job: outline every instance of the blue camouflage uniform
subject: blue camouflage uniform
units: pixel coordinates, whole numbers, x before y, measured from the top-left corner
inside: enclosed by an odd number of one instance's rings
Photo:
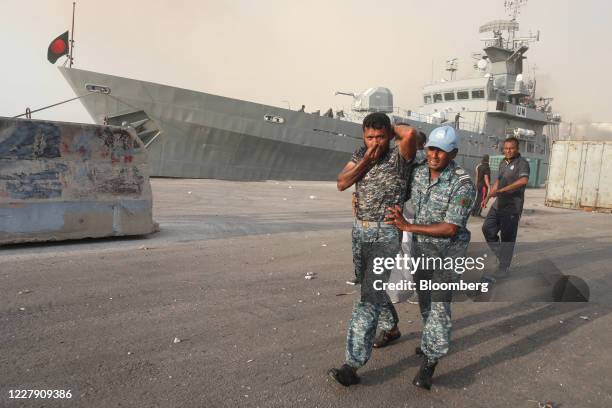
[[[355,369],[364,365],[370,357],[377,326],[382,330],[391,330],[399,320],[394,307],[385,291],[372,291],[372,275],[368,273],[368,263],[375,257],[393,257],[399,252],[401,243],[401,233],[395,226],[383,224],[389,207],[402,204],[406,201],[408,184],[413,163],[405,160],[399,152],[399,148],[392,140],[389,150],[356,184],[356,217],[352,231],[352,245],[355,274],[361,281],[361,299],[354,306],[349,324],[346,343],[346,363]],[[355,151],[351,160],[356,163],[362,160],[367,149],[362,147]],[[386,278],[391,271],[387,271]]]
[[[441,173],[436,181],[430,181],[430,173],[427,163],[419,164],[413,171],[410,185],[411,198],[415,211],[415,225],[427,225],[441,223],[450,223],[458,226],[457,234],[453,237],[436,237],[413,233],[413,257],[464,257],[470,240],[470,232],[466,227],[475,195],[475,188],[467,172],[451,160],[449,164]],[[414,276],[419,297],[420,310],[424,325],[420,347],[430,362],[435,362],[449,351],[451,325],[451,291],[422,291],[418,289],[420,280],[426,279],[435,282],[455,282],[459,275],[451,270],[435,270],[419,269]]]

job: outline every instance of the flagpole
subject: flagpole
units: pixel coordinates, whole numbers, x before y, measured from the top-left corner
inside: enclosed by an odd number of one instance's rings
[[[73,2],[73,7],[72,22],[72,26],[70,44],[70,49],[69,62],[70,60],[69,67],[71,68],[73,64],[73,57],[74,37],[74,26],[75,10],[75,6],[76,2]]]

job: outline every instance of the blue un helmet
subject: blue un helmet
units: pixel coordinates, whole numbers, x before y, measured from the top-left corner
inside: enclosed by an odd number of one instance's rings
[[[427,142],[425,147],[436,147],[444,151],[449,153],[458,148],[458,139],[454,128],[449,126],[443,126],[434,129],[430,134]]]

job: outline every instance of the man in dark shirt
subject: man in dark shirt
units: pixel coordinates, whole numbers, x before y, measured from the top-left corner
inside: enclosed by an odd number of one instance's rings
[[[508,272],[512,259],[520,217],[522,213],[525,189],[529,179],[530,170],[529,163],[519,154],[519,140],[513,137],[505,139],[503,149],[505,158],[500,164],[498,177],[489,193],[482,202],[482,207],[486,208],[489,199],[495,197],[497,198],[490,210],[483,224],[482,229],[485,239],[498,258],[499,264],[498,277],[504,276]]]
[[[398,338],[400,334],[397,324],[397,314],[386,292],[375,288],[372,275],[368,269],[371,262],[375,257],[394,257],[400,251],[401,235],[399,230],[392,225],[385,224],[385,218],[389,208],[404,204],[408,191],[408,185],[416,151],[416,130],[403,124],[392,129],[389,117],[383,113],[372,113],[363,120],[363,130],[364,146],[356,150],[351,159],[338,175],[337,188],[342,192],[356,183],[356,217],[352,231],[353,258],[356,274],[361,284],[361,299],[354,305],[346,339],[345,362],[340,368],[332,368],[328,374],[335,381],[345,386],[349,386],[358,383],[357,369],[365,365],[371,355],[377,325],[381,330],[381,334],[388,342]]]
[[[475,173],[477,193],[476,201],[472,211],[472,215],[477,216],[481,216],[482,206],[482,202],[487,195],[490,190],[490,178],[489,155],[484,154],[481,161],[475,168]]]

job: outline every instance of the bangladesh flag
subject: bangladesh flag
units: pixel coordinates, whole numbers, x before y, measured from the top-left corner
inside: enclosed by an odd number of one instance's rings
[[[54,39],[50,44],[48,48],[48,53],[47,57],[49,61],[53,64],[62,56],[69,54],[69,48],[68,44],[69,40],[69,31],[66,32]]]

